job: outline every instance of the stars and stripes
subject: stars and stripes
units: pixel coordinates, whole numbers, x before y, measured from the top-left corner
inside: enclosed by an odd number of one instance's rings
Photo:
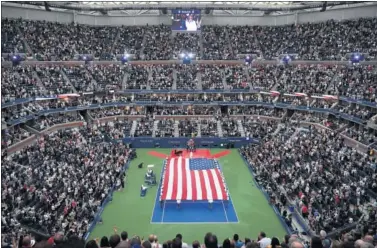
[[[203,200],[227,200],[230,198],[226,187],[224,178],[219,168],[217,161],[210,159],[192,158],[194,159],[178,157],[179,158],[171,158],[167,161],[162,181],[160,200],[192,200],[196,201]]]

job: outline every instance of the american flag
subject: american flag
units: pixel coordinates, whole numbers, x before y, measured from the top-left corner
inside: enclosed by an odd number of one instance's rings
[[[217,161],[213,159],[197,158],[185,158],[180,157],[176,158],[171,158],[167,161],[162,181],[160,200],[191,200],[195,201],[202,200],[228,200],[228,191],[227,191],[224,178],[219,168],[219,165]]]

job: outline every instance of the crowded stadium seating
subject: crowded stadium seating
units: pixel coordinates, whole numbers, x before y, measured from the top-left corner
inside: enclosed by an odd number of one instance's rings
[[[375,60],[377,55],[377,18],[361,19],[278,26],[227,26],[205,25],[200,34],[173,33],[167,25],[99,27],[73,23],[67,24],[17,19],[2,19],[2,53],[7,54],[25,53],[41,63],[2,66],[1,84],[2,108],[2,224],[3,245],[12,243],[15,233],[23,234],[23,247],[32,247],[30,236],[25,227],[47,234],[50,241],[33,240],[43,247],[49,242],[68,247],[85,247],[83,239],[102,204],[124,177],[122,167],[132,156],[132,150],[121,142],[111,142],[131,137],[240,137],[259,140],[259,145],[241,146],[238,150],[252,170],[257,182],[267,193],[272,204],[279,209],[294,204],[305,224],[320,237],[312,237],[310,245],[294,233],[272,247],[295,247],[330,248],[324,245],[314,246],[314,242],[325,244],[329,233],[339,247],[372,248],[376,238],[376,209],[367,213],[363,210],[377,197],[377,160],[370,151],[377,146],[377,130],[370,125],[377,123],[377,68],[375,64],[329,63],[314,63],[318,61],[346,62],[346,55],[355,52],[368,53],[367,61]],[[109,241],[105,235],[97,245],[96,240],[87,240],[86,247],[159,247],[156,234],[145,240],[115,231]],[[205,247],[259,247],[257,243],[246,239],[239,245],[237,235],[221,244],[213,233],[208,233],[204,239]],[[257,63],[246,66],[240,56],[254,54],[262,61],[273,60],[286,53],[297,54],[298,63],[286,65],[275,63]],[[193,53],[195,58],[203,61],[189,65],[167,63],[163,61],[178,59],[181,53]],[[161,242],[165,248],[181,248],[183,240],[178,234],[173,241]],[[141,64],[121,64],[115,60],[126,53]],[[98,62],[90,64],[80,63],[79,55],[92,55]],[[359,223],[350,234],[340,236],[339,230],[354,223]],[[289,227],[293,224],[282,210],[281,214]],[[74,61],[68,64],[47,64],[51,61]],[[141,62],[160,60],[152,65]],[[218,63],[206,63],[213,60],[223,60]],[[196,241],[191,246],[196,248],[200,245]],[[236,64],[226,64],[230,60],[235,60]],[[18,147],[24,140],[27,145]],[[368,223],[360,227],[366,218]],[[3,61],[10,59],[4,54]]]

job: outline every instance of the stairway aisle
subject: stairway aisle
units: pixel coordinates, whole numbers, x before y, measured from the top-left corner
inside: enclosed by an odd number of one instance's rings
[[[159,120],[155,120],[154,123],[152,133],[152,137],[156,137],[156,131],[158,130],[158,126]]]
[[[172,74],[173,78],[173,81],[172,90],[177,90],[177,70],[175,69],[173,69],[173,76]]]
[[[77,93],[77,91],[75,87],[73,85],[68,77],[64,72],[61,68],[60,73],[66,82],[68,82],[68,83],[71,87],[74,93]]]
[[[31,48],[25,38],[19,27],[17,25],[16,29],[21,38],[22,41],[25,47],[26,52],[30,54],[34,55],[34,54]]]
[[[238,119],[237,122],[239,132],[241,133],[241,137],[246,137],[246,134],[244,128],[242,124],[242,120],[240,119]]]
[[[122,80],[122,90],[126,90],[127,86],[127,83],[129,75],[128,73],[125,73]]]
[[[201,31],[199,34],[200,38],[199,38],[200,40],[200,44],[199,42],[200,46],[200,59],[203,59],[204,52],[203,41],[203,36]]]
[[[147,90],[151,90],[151,87],[150,82],[152,78],[152,68],[149,67],[148,70],[148,77],[147,86]]]
[[[199,71],[197,74],[197,82],[198,82],[197,86],[197,90],[202,91],[203,90],[202,83],[202,75]]]
[[[197,129],[197,137],[201,137],[201,122],[199,118],[197,121],[198,124]]]
[[[141,46],[140,53],[141,59],[145,59],[144,51],[145,49],[146,42],[148,31],[144,31],[144,34]]]
[[[217,123],[217,127],[218,135],[219,137],[223,137],[223,135],[222,124],[220,120],[218,120]]]
[[[134,137],[135,132],[137,127],[137,120],[133,120],[132,126],[130,130],[130,136],[133,137]]]
[[[174,127],[174,137],[179,137],[179,121],[177,120],[175,120]]]
[[[222,80],[223,86],[226,91],[228,88],[226,81],[226,75],[224,70],[221,70]]]
[[[45,87],[42,81],[38,75],[38,74],[34,69],[32,72],[33,80],[34,78],[37,82],[38,87],[41,89],[43,89],[43,92],[46,93],[44,94],[49,93]]]

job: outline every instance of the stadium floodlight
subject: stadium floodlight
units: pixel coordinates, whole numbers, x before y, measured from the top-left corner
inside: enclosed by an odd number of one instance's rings
[[[285,64],[289,64],[291,61],[291,56],[289,55],[287,55],[282,58],[282,63]]]
[[[126,64],[127,63],[129,58],[129,54],[125,53],[121,58],[121,60],[122,64]]]
[[[249,55],[248,54],[245,58],[245,64],[247,65],[251,65],[252,63],[252,57]]]
[[[364,55],[359,53],[354,53],[350,55],[352,56],[351,57],[350,61],[351,60],[350,62],[355,64],[360,63],[360,61],[364,60]]]
[[[17,55],[13,55],[11,60],[12,60],[13,67],[14,66],[19,65],[19,63],[20,63],[22,59],[20,55],[16,54]]]

